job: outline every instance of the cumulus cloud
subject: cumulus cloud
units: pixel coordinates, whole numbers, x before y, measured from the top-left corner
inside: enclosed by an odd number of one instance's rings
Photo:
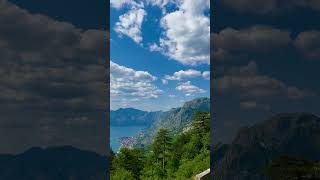
[[[131,68],[119,65],[111,61],[110,66],[110,72],[111,70],[110,79],[110,90],[112,99],[117,98],[132,98],[130,99],[139,98],[149,99],[152,98],[158,98],[162,94],[162,90],[158,89],[152,82],[156,80],[157,78],[148,72],[144,71],[137,71]]]
[[[228,72],[227,72],[221,77],[216,80],[216,87],[219,93],[230,93],[234,92],[239,94],[241,97],[248,98],[256,98],[277,97],[282,97],[290,99],[300,99],[313,94],[304,91],[295,87],[286,85],[285,83],[281,81],[268,76],[259,74],[258,72],[256,63],[252,61],[248,65],[232,69]]]
[[[161,79],[162,84],[166,85],[167,83],[168,85],[168,80],[164,79]]]
[[[1,84],[7,88],[11,88],[24,94],[28,94],[33,97],[54,99],[45,93],[51,89],[48,87],[58,87],[63,93],[62,88],[71,89],[77,86],[81,89],[83,85],[93,85],[100,84],[101,86],[105,85],[105,78],[106,70],[104,66],[106,56],[107,32],[100,30],[83,30],[74,26],[69,23],[56,21],[48,17],[41,15],[34,15],[5,1],[1,1],[2,11],[0,12],[2,24],[9,20],[13,22],[10,26],[4,26],[0,31],[0,37],[2,46],[0,53],[3,60],[1,63]],[[104,93],[101,89],[97,90],[87,89],[88,95],[97,96],[94,94],[89,94],[93,91],[100,91],[100,95]],[[62,99],[69,95],[61,93],[55,98]],[[88,96],[83,96],[83,98],[88,98]],[[106,107],[99,107],[103,109]]]
[[[206,80],[210,80],[210,71],[204,71],[202,74],[203,78],[208,79]]]
[[[300,33],[296,39],[295,40],[295,45],[301,53],[307,57],[314,58],[319,58],[320,56],[320,31],[316,31],[314,30],[312,31],[307,31]]]
[[[127,78],[129,80],[138,80],[153,81],[157,79],[156,77],[145,71],[135,71],[134,69],[128,68],[124,66],[121,66],[111,61],[110,63],[111,75],[116,77],[123,76],[123,78]]]
[[[238,12],[252,13],[257,14],[268,14],[273,15],[282,13],[287,11],[290,10],[301,7],[304,7],[316,10],[320,10],[320,2],[317,0],[292,0],[288,1],[278,0],[270,0],[266,1],[254,0],[223,0],[222,3]]]
[[[165,78],[167,80],[181,80],[185,79],[190,78],[200,77],[201,76],[201,72],[193,69],[189,69],[187,70],[181,70],[177,72],[175,72],[172,76],[166,75]]]
[[[290,32],[265,26],[255,26],[239,30],[231,28],[226,28],[222,30],[218,33],[214,33],[212,40],[214,44],[214,57],[221,60],[226,59],[230,57],[239,57],[239,55],[244,54],[276,52],[283,50],[288,47],[288,46],[292,41],[290,36]]]
[[[153,43],[148,46],[150,51],[158,51],[172,59],[186,65],[209,64],[210,54],[210,19],[205,13],[209,10],[210,4],[210,0],[203,0],[197,1],[189,0],[181,1],[159,0],[146,1],[147,5],[157,6],[161,8],[163,12],[163,17],[161,18],[160,25],[163,31],[158,44]],[[141,30],[143,21],[147,13],[144,8],[144,1],[139,4],[132,0],[122,0],[120,1],[111,1],[111,5],[116,8],[120,8],[126,5],[129,7],[129,11],[119,17],[119,20],[116,24],[114,29],[120,36],[124,35],[129,37],[139,44],[143,41]],[[166,6],[171,3],[175,4],[177,6],[177,10],[167,13]]]
[[[209,0],[201,0],[197,1],[189,0],[185,0],[178,3],[178,10],[167,14],[161,18],[161,26],[164,30],[163,35],[160,39],[161,52],[169,57],[174,60],[186,65],[209,64],[210,50],[210,21],[209,17],[205,16],[205,12],[209,7]],[[152,49],[156,49],[154,45]]]
[[[97,114],[105,112],[106,106],[105,100],[106,92],[106,79],[107,71],[105,66],[108,35],[106,31],[97,29],[85,30],[77,27],[67,22],[61,22],[40,14],[33,14],[4,0],[0,4],[0,24],[4,25],[0,29],[0,54],[1,58],[0,65],[0,108],[2,117],[0,121],[1,127],[1,135],[0,142],[5,142],[10,138],[11,144],[1,143],[1,152],[8,151],[13,152],[22,151],[31,146],[66,145],[66,144],[99,152],[105,151],[105,147],[98,145],[99,138],[103,138],[99,132],[104,127],[102,123],[97,121]],[[86,117],[91,124],[83,126],[63,125],[66,121],[65,115],[72,114],[76,117]],[[14,144],[14,142],[21,142],[23,136],[24,143]],[[90,130],[96,133],[85,134]],[[71,128],[73,136],[69,134]],[[76,141],[80,138],[82,142]]]
[[[280,80],[270,76],[264,75],[259,72],[257,64],[253,60],[244,66],[240,66],[230,67],[223,71],[219,73],[219,77],[215,79],[215,89],[219,96],[225,97],[225,95],[232,97],[234,99],[240,99],[240,108],[248,110],[257,110],[270,111],[271,104],[284,103],[282,102],[294,101],[299,102],[307,98],[315,96],[313,92],[290,85]]]
[[[110,3],[113,8],[119,9],[125,6],[129,6],[130,7],[134,6],[137,7],[143,7],[143,3],[142,2],[139,4],[137,3],[133,0],[110,0]]]
[[[187,96],[191,96],[195,94],[196,93],[205,93],[206,91],[194,85],[192,85],[190,81],[188,81],[184,83],[179,83],[176,88],[176,90],[181,91]]]
[[[153,52],[161,52],[162,50],[163,49],[156,44],[154,43],[149,45],[149,50]]]
[[[166,10],[164,7],[170,3],[171,3],[171,0],[149,0],[146,2],[154,6],[158,6],[163,9],[163,10],[165,14]]]
[[[242,29],[226,28],[217,33],[212,33],[212,42],[214,45],[213,54],[213,58],[217,60],[240,59],[247,59],[253,55],[272,54],[276,55],[278,53],[288,52],[288,50],[296,50],[306,57],[314,59],[320,57],[320,32],[316,30],[313,30],[301,32],[294,38],[291,37],[291,32],[281,29],[277,29],[272,27],[256,25],[251,27]],[[297,49],[292,49],[294,47]]]
[[[141,28],[144,18],[147,14],[145,10],[142,8],[133,7],[133,8],[128,11],[128,12],[124,14],[119,17],[119,21],[116,24],[114,30],[120,35],[124,35],[129,37],[133,39],[136,43],[140,44],[143,38],[142,37]]]
[[[259,75],[252,77],[246,76],[242,77],[230,76],[225,76],[220,79],[219,78],[217,82],[217,86],[221,91],[234,90],[238,90],[242,92],[245,96],[261,97],[262,96],[272,96],[280,92],[286,88],[284,84],[280,81],[271,78],[266,76],[260,76]]]
[[[194,78],[203,77],[205,79],[209,80],[210,78],[210,71],[206,71],[202,72],[197,70],[191,69],[187,69],[189,70],[182,70],[175,72],[174,73],[174,74],[170,76],[171,75],[165,75],[164,80],[170,80],[179,81],[190,78]]]

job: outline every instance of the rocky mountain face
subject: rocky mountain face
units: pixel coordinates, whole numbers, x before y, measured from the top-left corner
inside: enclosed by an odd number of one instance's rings
[[[199,111],[210,112],[210,99],[208,98],[197,98],[190,101],[186,102],[183,106],[178,108],[174,108],[168,111],[159,113],[158,117],[150,127],[144,134],[144,136],[139,138],[137,144],[140,145],[144,145],[149,144],[151,143],[154,136],[158,131],[161,128],[165,128],[167,129],[174,134],[177,134],[181,132],[190,125],[192,118],[194,112]]]
[[[230,145],[223,145],[218,147],[213,153],[213,165],[215,179],[220,180],[263,180],[268,178],[265,175],[265,168],[270,164],[272,160],[280,157],[281,156],[287,156],[300,158],[308,160],[319,161],[320,159],[320,118],[314,115],[305,113],[293,113],[289,114],[280,114],[254,126],[241,129],[234,140]]]
[[[110,112],[110,125],[113,126],[150,126],[158,117],[161,113],[160,111],[158,112],[151,112],[143,111],[131,108],[120,108],[120,109],[113,111]]]
[[[102,180],[106,179],[106,171],[108,168],[107,158],[92,152],[84,151],[72,147],[66,146],[65,147],[45,148],[47,149],[37,148],[32,148],[23,153],[16,155],[0,155],[0,179],[3,180],[65,180]]]

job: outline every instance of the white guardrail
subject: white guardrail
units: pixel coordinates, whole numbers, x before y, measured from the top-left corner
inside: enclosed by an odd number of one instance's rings
[[[210,180],[210,168],[201,173],[197,175],[196,174],[195,180]]]

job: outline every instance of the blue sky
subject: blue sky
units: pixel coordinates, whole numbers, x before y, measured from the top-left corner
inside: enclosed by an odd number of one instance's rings
[[[209,82],[210,40],[209,0],[203,0],[197,1],[189,0],[181,1],[159,0],[138,1],[128,0],[111,0],[110,29],[111,89],[111,109],[130,107],[151,111],[156,110],[165,110],[182,105],[185,101],[190,100],[196,97],[210,96]]]

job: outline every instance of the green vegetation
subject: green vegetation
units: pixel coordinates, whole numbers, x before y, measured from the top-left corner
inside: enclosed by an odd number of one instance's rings
[[[154,138],[161,128],[164,128],[168,130],[172,136],[178,135],[182,133],[183,129],[187,129],[191,124],[192,123],[193,115],[198,111],[209,112],[210,110],[210,99],[208,98],[196,98],[192,100],[184,103],[183,107],[174,108],[168,111],[162,112],[158,112],[156,119],[154,121],[151,126],[147,129],[146,133],[142,137],[138,137],[136,144],[138,145],[141,144],[152,144]]]
[[[149,180],[172,179],[184,180],[189,179],[193,179],[195,175],[209,168],[210,164],[210,143],[209,139],[210,135],[210,114],[206,112],[197,112],[193,114],[191,129],[176,136],[174,136],[166,129],[161,128],[157,133],[153,140],[153,143],[149,146],[145,148],[134,148],[132,149],[122,148],[119,153],[115,154],[112,153],[111,174],[111,180],[132,180]]]

